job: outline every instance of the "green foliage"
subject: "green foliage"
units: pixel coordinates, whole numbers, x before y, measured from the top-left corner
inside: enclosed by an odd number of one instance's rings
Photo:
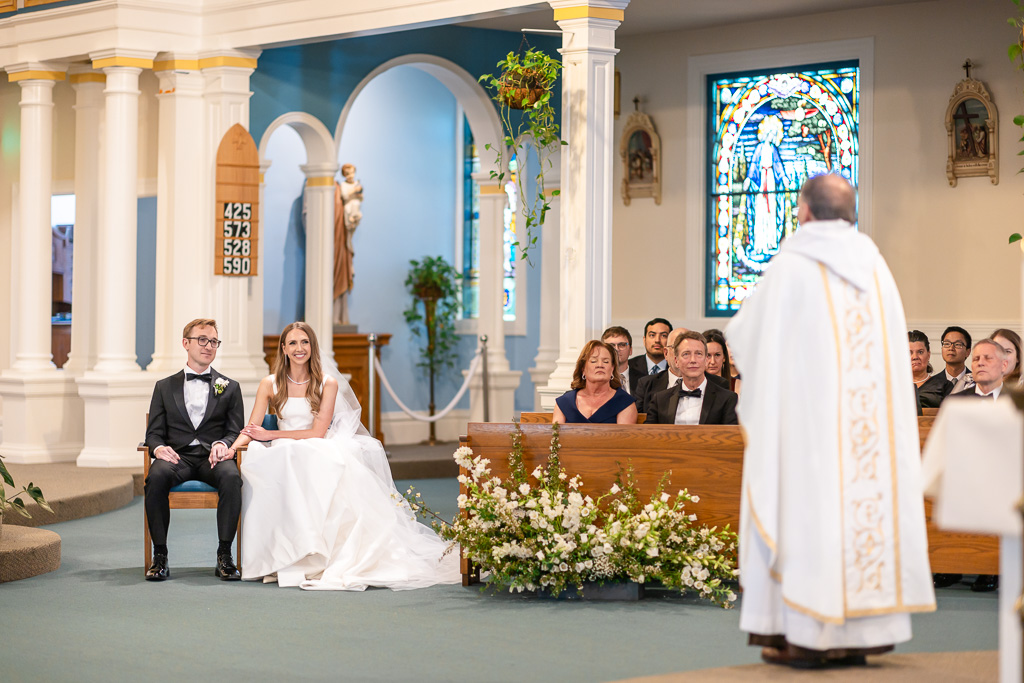
[[[455,350],[459,340],[455,332],[455,324],[459,309],[458,297],[460,277],[456,270],[441,257],[425,256],[421,261],[411,260],[409,273],[405,285],[412,295],[410,306],[403,312],[414,336],[426,338],[426,344],[421,350],[421,359],[417,366],[427,369],[432,374],[443,368],[454,367],[456,356]]]
[[[495,151],[489,143],[484,148],[495,152],[497,170],[492,170],[490,176],[502,184],[509,161],[514,156],[519,166],[516,178],[525,223],[523,240],[515,242],[521,258],[530,263],[529,252],[538,240],[538,232],[550,207],[549,197],[545,191],[544,178],[546,169],[552,167],[551,156],[561,145],[568,144],[560,139],[560,130],[551,101],[552,91],[562,67],[561,62],[532,47],[521,55],[511,51],[497,65],[501,75],[485,74],[478,79],[487,88],[493,92],[493,99],[500,104],[499,111],[503,127],[503,144]],[[526,144],[531,140],[537,154],[539,170],[536,177],[536,195],[533,202],[528,200],[524,173],[526,157]],[[512,110],[522,110],[523,114],[517,124],[513,123]],[[558,195],[559,191],[555,190],[549,196]]]
[[[31,482],[20,491],[9,497],[6,491],[6,486],[15,487],[15,483],[12,476],[2,461],[3,456],[0,454],[0,476],[3,480],[3,484],[0,484],[0,516],[7,509],[13,509],[26,518],[31,518],[20,495],[26,494],[43,509],[52,513],[53,511],[46,501],[40,488]]]
[[[1013,233],[1009,238],[1009,244],[1013,244],[1013,243],[1021,240],[1023,236],[1019,233]]]

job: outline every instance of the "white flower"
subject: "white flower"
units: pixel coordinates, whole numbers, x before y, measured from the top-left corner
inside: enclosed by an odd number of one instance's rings
[[[567,564],[563,562],[562,564],[561,562],[558,568],[560,572],[565,572],[569,569]]]
[[[228,386],[229,382],[226,378],[218,377],[213,383],[214,391],[216,395],[222,394]]]
[[[468,501],[468,498],[466,494],[460,494],[457,499],[457,504],[460,509],[465,508]]]
[[[615,484],[611,487],[610,491],[612,494],[616,494],[620,492],[621,491],[620,487],[616,484]]]
[[[698,503],[700,499],[699,500],[699,496],[695,495],[694,494],[691,498],[691,501],[695,503]]]
[[[649,557],[656,557],[659,555],[659,551],[657,547],[652,547],[654,548],[648,548],[646,552]]]
[[[538,551],[536,554],[537,559],[542,561],[545,559],[545,555],[542,551]]]
[[[558,478],[563,481],[567,479],[567,477],[566,473],[562,472],[560,474],[559,472]]]
[[[530,486],[526,483],[522,483],[524,484],[521,484],[518,490],[519,490],[520,494],[524,495],[528,494],[530,490]]]
[[[660,497],[661,502],[666,503],[669,501],[670,497],[668,493],[663,492]]]
[[[624,504],[620,504],[617,509],[621,513],[628,513],[628,509]]]
[[[542,468],[539,466],[535,468],[535,470],[530,474],[535,478],[540,479],[543,472]]]
[[[457,478],[457,481],[461,484],[467,484],[469,480],[467,476],[463,474],[459,474]]]
[[[697,515],[695,514],[691,514],[690,516],[689,514],[688,520],[692,522],[697,520]]]
[[[589,538],[587,534],[585,533],[580,535],[580,542],[583,543],[587,543]]]

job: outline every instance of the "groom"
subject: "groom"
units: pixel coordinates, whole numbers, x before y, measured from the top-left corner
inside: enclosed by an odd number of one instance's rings
[[[158,382],[155,386],[149,414],[146,442],[153,460],[145,484],[145,507],[154,547],[153,565],[146,572],[146,580],[163,581],[169,577],[166,539],[169,522],[168,494],[171,488],[188,480],[197,479],[217,489],[219,497],[217,516],[219,540],[215,575],[223,580],[240,580],[240,574],[231,557],[231,544],[236,532],[241,508],[241,478],[233,449],[229,448],[244,424],[243,403],[239,384],[210,369],[220,343],[216,323],[213,319],[197,319],[185,325],[182,342],[188,359],[184,370]]]

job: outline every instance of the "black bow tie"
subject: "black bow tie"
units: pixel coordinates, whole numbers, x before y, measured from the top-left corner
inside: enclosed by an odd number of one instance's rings
[[[686,389],[680,388],[679,394],[680,398],[685,397],[701,398],[701,390],[698,386],[698,388],[691,391]]]
[[[186,373],[186,381],[198,380],[210,383],[212,378],[210,373],[200,374]]]

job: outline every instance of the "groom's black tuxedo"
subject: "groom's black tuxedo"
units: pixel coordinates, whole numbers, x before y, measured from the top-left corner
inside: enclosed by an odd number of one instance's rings
[[[212,446],[217,440],[231,446],[244,424],[243,401],[238,383],[212,370],[205,413],[197,428],[193,426],[185,404],[185,372],[181,371],[156,383],[151,403],[146,438],[152,458],[158,446],[169,446],[181,457],[177,464],[154,458],[145,485],[145,504],[152,538],[155,545],[165,545],[169,518],[168,493],[172,487],[189,480],[196,479],[216,488],[220,494],[217,513],[219,541],[230,542],[234,537],[241,509],[241,478],[236,462],[232,460],[222,461],[212,468],[208,460]],[[218,393],[218,380],[224,389]],[[198,444],[188,445],[197,440]]]
[[[738,398],[736,393],[713,382],[708,381],[705,385],[705,395],[703,396],[698,424],[705,425],[730,425],[738,424],[736,409]],[[646,405],[646,424],[674,424],[679,400],[679,387],[673,386],[652,395]]]

